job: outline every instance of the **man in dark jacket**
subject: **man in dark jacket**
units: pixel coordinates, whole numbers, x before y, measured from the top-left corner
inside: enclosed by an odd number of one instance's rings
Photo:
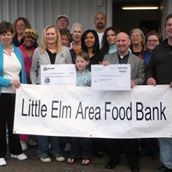
[[[150,65],[148,65],[147,74],[147,83],[148,85],[165,84],[170,84],[172,80],[172,14],[169,14],[166,19],[165,22],[165,30],[167,35],[167,39],[165,40],[159,45],[155,48],[152,54]],[[164,172],[172,172],[172,138],[161,138],[159,139],[160,151],[160,157],[161,161],[165,167]]]

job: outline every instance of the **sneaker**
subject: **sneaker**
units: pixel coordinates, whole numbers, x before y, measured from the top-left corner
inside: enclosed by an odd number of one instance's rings
[[[63,156],[59,156],[55,158],[57,159],[56,160],[60,162],[65,161],[65,157]]]
[[[23,153],[18,155],[12,154],[11,153],[11,157],[14,158],[18,159],[19,160],[26,160],[27,159],[27,155],[26,155]]]
[[[7,163],[5,159],[4,158],[0,158],[0,166],[4,166],[8,164]]]
[[[51,158],[47,156],[48,157],[40,157],[40,160],[43,162],[51,162]]]
[[[21,141],[20,140],[21,146],[23,151],[28,149],[28,147],[26,143],[27,142]]]

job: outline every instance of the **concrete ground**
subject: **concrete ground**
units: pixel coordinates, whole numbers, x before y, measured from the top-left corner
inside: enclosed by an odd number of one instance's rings
[[[35,148],[31,148],[25,152],[28,156],[28,160],[22,161],[10,158],[11,157],[7,156],[7,161],[8,165],[6,166],[0,167],[0,172],[130,172],[126,162],[125,157],[122,157],[122,161],[117,167],[112,170],[109,170],[105,169],[105,164],[106,164],[108,160],[107,155],[105,155],[101,158],[94,158],[89,166],[82,166],[79,160],[74,164],[70,165],[65,162],[58,162],[54,160],[52,162],[46,163],[42,163],[36,156],[36,152]],[[146,157],[141,158],[140,165],[140,172],[157,172],[157,170],[161,165],[159,161],[160,160],[154,160],[150,157]]]

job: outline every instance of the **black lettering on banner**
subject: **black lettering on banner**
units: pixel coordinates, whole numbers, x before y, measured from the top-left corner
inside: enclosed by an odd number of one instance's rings
[[[20,115],[25,116],[27,116],[27,113],[24,111],[25,107],[24,109],[25,105],[24,107],[24,101],[26,100],[22,99],[22,114]]]
[[[41,107],[41,115],[42,117],[46,117],[47,113],[47,107],[44,103]]]
[[[47,112],[47,106],[45,104],[41,104],[41,100],[33,100],[29,99],[28,102],[25,102],[25,99],[22,99],[22,111],[21,115],[24,116],[39,117],[40,117],[40,116],[44,118],[45,116],[46,118]]]
[[[162,102],[160,102],[159,106],[150,107],[148,106],[144,107],[144,106],[141,102],[137,102],[136,105],[136,119],[139,120],[144,120],[148,121],[153,120],[167,120],[165,113],[166,108],[167,107],[163,106]]]
[[[52,118],[58,118],[59,116],[57,115],[61,112],[59,112],[59,108],[57,107],[59,103],[59,101],[52,101],[51,115]],[[55,114],[55,112],[56,112],[56,113]]]
[[[63,118],[68,119],[68,118],[70,119],[71,118],[71,114],[72,110],[71,106],[64,105],[63,106],[62,101],[60,101],[54,100],[56,101],[52,101],[51,116],[53,118]]]
[[[82,103],[80,101],[78,107],[75,118],[76,120],[80,114],[81,118],[81,119],[85,119],[83,112],[83,110]]]
[[[101,120],[101,108],[99,106],[95,107],[91,106],[92,107],[88,106],[83,107],[82,103],[80,101],[79,103],[76,114],[75,119],[79,118],[79,115],[81,119],[85,119],[96,120]]]
[[[144,117],[143,108],[143,104],[141,102],[137,102],[136,105],[136,119],[138,120],[142,120]]]
[[[105,121],[107,118],[107,113],[110,112],[110,108],[109,110],[107,106],[112,103],[110,102],[105,102]]]

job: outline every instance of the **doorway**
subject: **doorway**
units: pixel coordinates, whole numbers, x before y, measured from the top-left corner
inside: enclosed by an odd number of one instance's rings
[[[143,0],[141,3],[140,0],[126,0],[128,1],[122,0],[113,0],[113,7],[112,12],[113,10],[113,17],[112,15],[113,23],[112,21],[113,26],[117,27],[121,31],[123,31],[129,33],[131,30],[132,29],[137,27],[141,29],[142,29],[145,34],[151,30],[155,30],[159,32],[161,32],[161,23],[162,13],[160,8],[162,4],[162,0]],[[125,6],[125,7],[129,7],[134,6],[134,7],[139,6],[156,6],[159,8],[155,10],[124,10],[121,8]]]

